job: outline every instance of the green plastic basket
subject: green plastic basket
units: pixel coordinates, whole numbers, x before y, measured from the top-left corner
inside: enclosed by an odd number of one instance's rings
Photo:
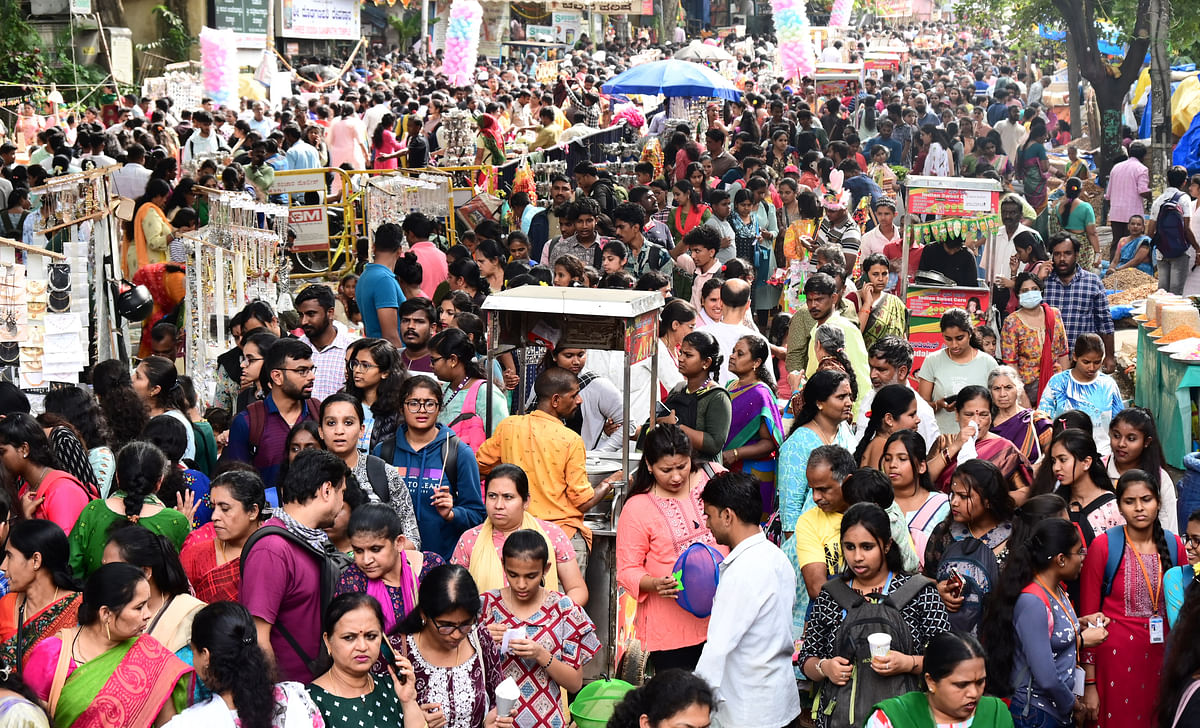
[[[570,706],[570,712],[578,728],[605,728],[617,704],[635,687],[627,682],[617,679],[604,679],[594,681],[584,686]]]

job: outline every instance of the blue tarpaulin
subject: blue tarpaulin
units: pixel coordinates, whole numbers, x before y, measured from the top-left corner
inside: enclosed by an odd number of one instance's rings
[[[1102,54],[1113,56],[1124,56],[1127,50],[1127,46],[1114,44],[1111,40],[1099,36],[1097,44],[1098,48]],[[1045,39],[1055,41],[1065,41],[1066,35],[1065,31],[1059,30],[1051,30],[1042,24],[1038,24],[1038,34]],[[1147,64],[1150,60],[1150,56],[1148,52],[1144,61]]]
[[[1193,118],[1189,128],[1180,139],[1173,153],[1173,164],[1184,166],[1188,169],[1189,174],[1195,174],[1200,173],[1200,113]]]

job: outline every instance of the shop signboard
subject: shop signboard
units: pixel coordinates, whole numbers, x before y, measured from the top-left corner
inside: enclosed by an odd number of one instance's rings
[[[933,215],[953,217],[976,217],[983,213],[991,213],[999,208],[999,192],[995,190],[985,190],[942,188],[912,188],[909,190],[908,213],[916,215]]]
[[[361,31],[360,8],[359,0],[280,0],[281,8],[278,15],[279,23],[278,35],[289,38],[296,38],[358,41]]]
[[[926,288],[910,287],[907,292],[907,307],[910,313],[908,339],[914,350],[912,371],[918,371],[925,358],[944,346],[940,328],[940,317],[951,308],[965,309],[970,314],[973,326],[983,322],[983,316],[990,306],[990,290],[985,288]]]

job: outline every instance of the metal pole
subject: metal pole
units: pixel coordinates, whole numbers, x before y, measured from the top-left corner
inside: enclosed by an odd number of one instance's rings
[[[427,40],[429,21],[429,4],[430,0],[420,0],[421,4],[421,18],[419,38],[419,58],[426,58],[428,46]]]

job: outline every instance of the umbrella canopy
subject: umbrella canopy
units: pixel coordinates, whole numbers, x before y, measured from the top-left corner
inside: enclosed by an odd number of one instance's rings
[[[699,40],[693,40],[690,44],[674,54],[675,59],[690,61],[709,62],[717,62],[735,60],[734,56],[718,46],[707,44]]]
[[[602,91],[607,94],[625,94],[662,95],[668,97],[713,97],[737,101],[742,99],[742,93],[732,83],[714,71],[702,65],[685,61],[672,59],[640,64],[618,75],[602,86]]]

